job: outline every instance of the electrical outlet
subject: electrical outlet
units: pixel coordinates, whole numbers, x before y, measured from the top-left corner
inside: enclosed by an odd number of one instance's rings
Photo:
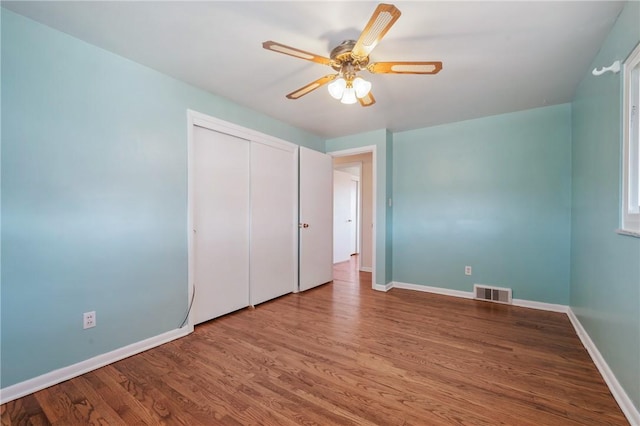
[[[472,275],[472,267],[470,266],[465,266],[465,275],[470,276]]]
[[[83,315],[83,329],[86,329],[91,328],[96,326],[96,314],[95,310],[90,312],[85,312]]]

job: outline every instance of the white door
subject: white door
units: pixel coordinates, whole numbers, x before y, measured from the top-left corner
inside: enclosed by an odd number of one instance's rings
[[[294,147],[275,147],[252,141],[251,146],[251,238],[250,291],[251,305],[255,305],[293,291],[296,284],[296,274],[297,252],[296,248],[297,230],[297,210],[296,205],[297,183],[297,153]]]
[[[333,230],[333,210],[332,179],[333,173],[332,158],[328,155],[302,147],[300,151],[299,194],[299,289],[303,291],[333,280],[332,250]]]
[[[352,237],[351,232],[352,228],[351,203],[351,186],[352,178],[350,174],[344,171],[334,170],[333,191],[333,199],[334,203],[333,210],[333,263],[343,262],[349,260],[351,254],[354,253],[352,245]]]
[[[350,247],[350,255],[359,253],[359,203],[359,182],[352,177],[350,184],[350,216],[349,223],[350,227],[349,231]]]
[[[193,176],[194,270],[195,295],[193,309],[194,325],[236,310],[249,305],[249,161],[250,146],[248,141],[236,137],[195,126],[193,130]]]

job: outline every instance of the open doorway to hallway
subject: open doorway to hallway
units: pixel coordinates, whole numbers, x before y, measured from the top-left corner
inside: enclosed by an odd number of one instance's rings
[[[366,152],[358,154],[334,157],[333,161],[334,167],[334,264],[354,260],[356,271],[373,272],[373,239],[374,217],[373,152]]]

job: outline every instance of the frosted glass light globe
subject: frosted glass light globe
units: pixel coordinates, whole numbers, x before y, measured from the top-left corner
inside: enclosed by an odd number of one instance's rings
[[[331,96],[335,99],[341,99],[345,90],[346,86],[346,81],[342,78],[338,78],[328,85],[328,90]]]
[[[343,95],[341,99],[341,103],[346,104],[352,104],[357,102],[357,100],[355,90],[353,87],[349,87],[347,88],[346,88]]]
[[[358,77],[353,80],[353,88],[355,89],[355,93],[358,98],[362,98],[366,96],[367,96],[371,89],[371,83],[359,77]]]

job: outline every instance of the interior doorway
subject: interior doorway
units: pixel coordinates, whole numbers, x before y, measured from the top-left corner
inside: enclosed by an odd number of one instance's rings
[[[358,254],[351,259],[357,262],[357,270],[364,272],[374,272],[375,258],[375,177],[374,147],[368,147],[357,152],[349,151],[331,153],[334,164],[334,183],[339,179],[345,182],[342,190],[339,184],[337,191],[344,191],[348,205],[343,208],[348,213],[343,212],[341,217],[334,217],[334,242],[342,240],[344,244],[349,244],[349,255]],[[351,260],[344,255],[344,251],[338,253],[334,251],[334,263]],[[336,186],[334,185],[334,213],[339,216],[339,201],[335,198],[341,196],[336,192]],[[349,214],[355,226],[351,228],[342,226],[343,235],[340,234],[341,225],[346,225]],[[338,249],[335,243],[333,249]],[[336,174],[340,176],[336,179]]]

